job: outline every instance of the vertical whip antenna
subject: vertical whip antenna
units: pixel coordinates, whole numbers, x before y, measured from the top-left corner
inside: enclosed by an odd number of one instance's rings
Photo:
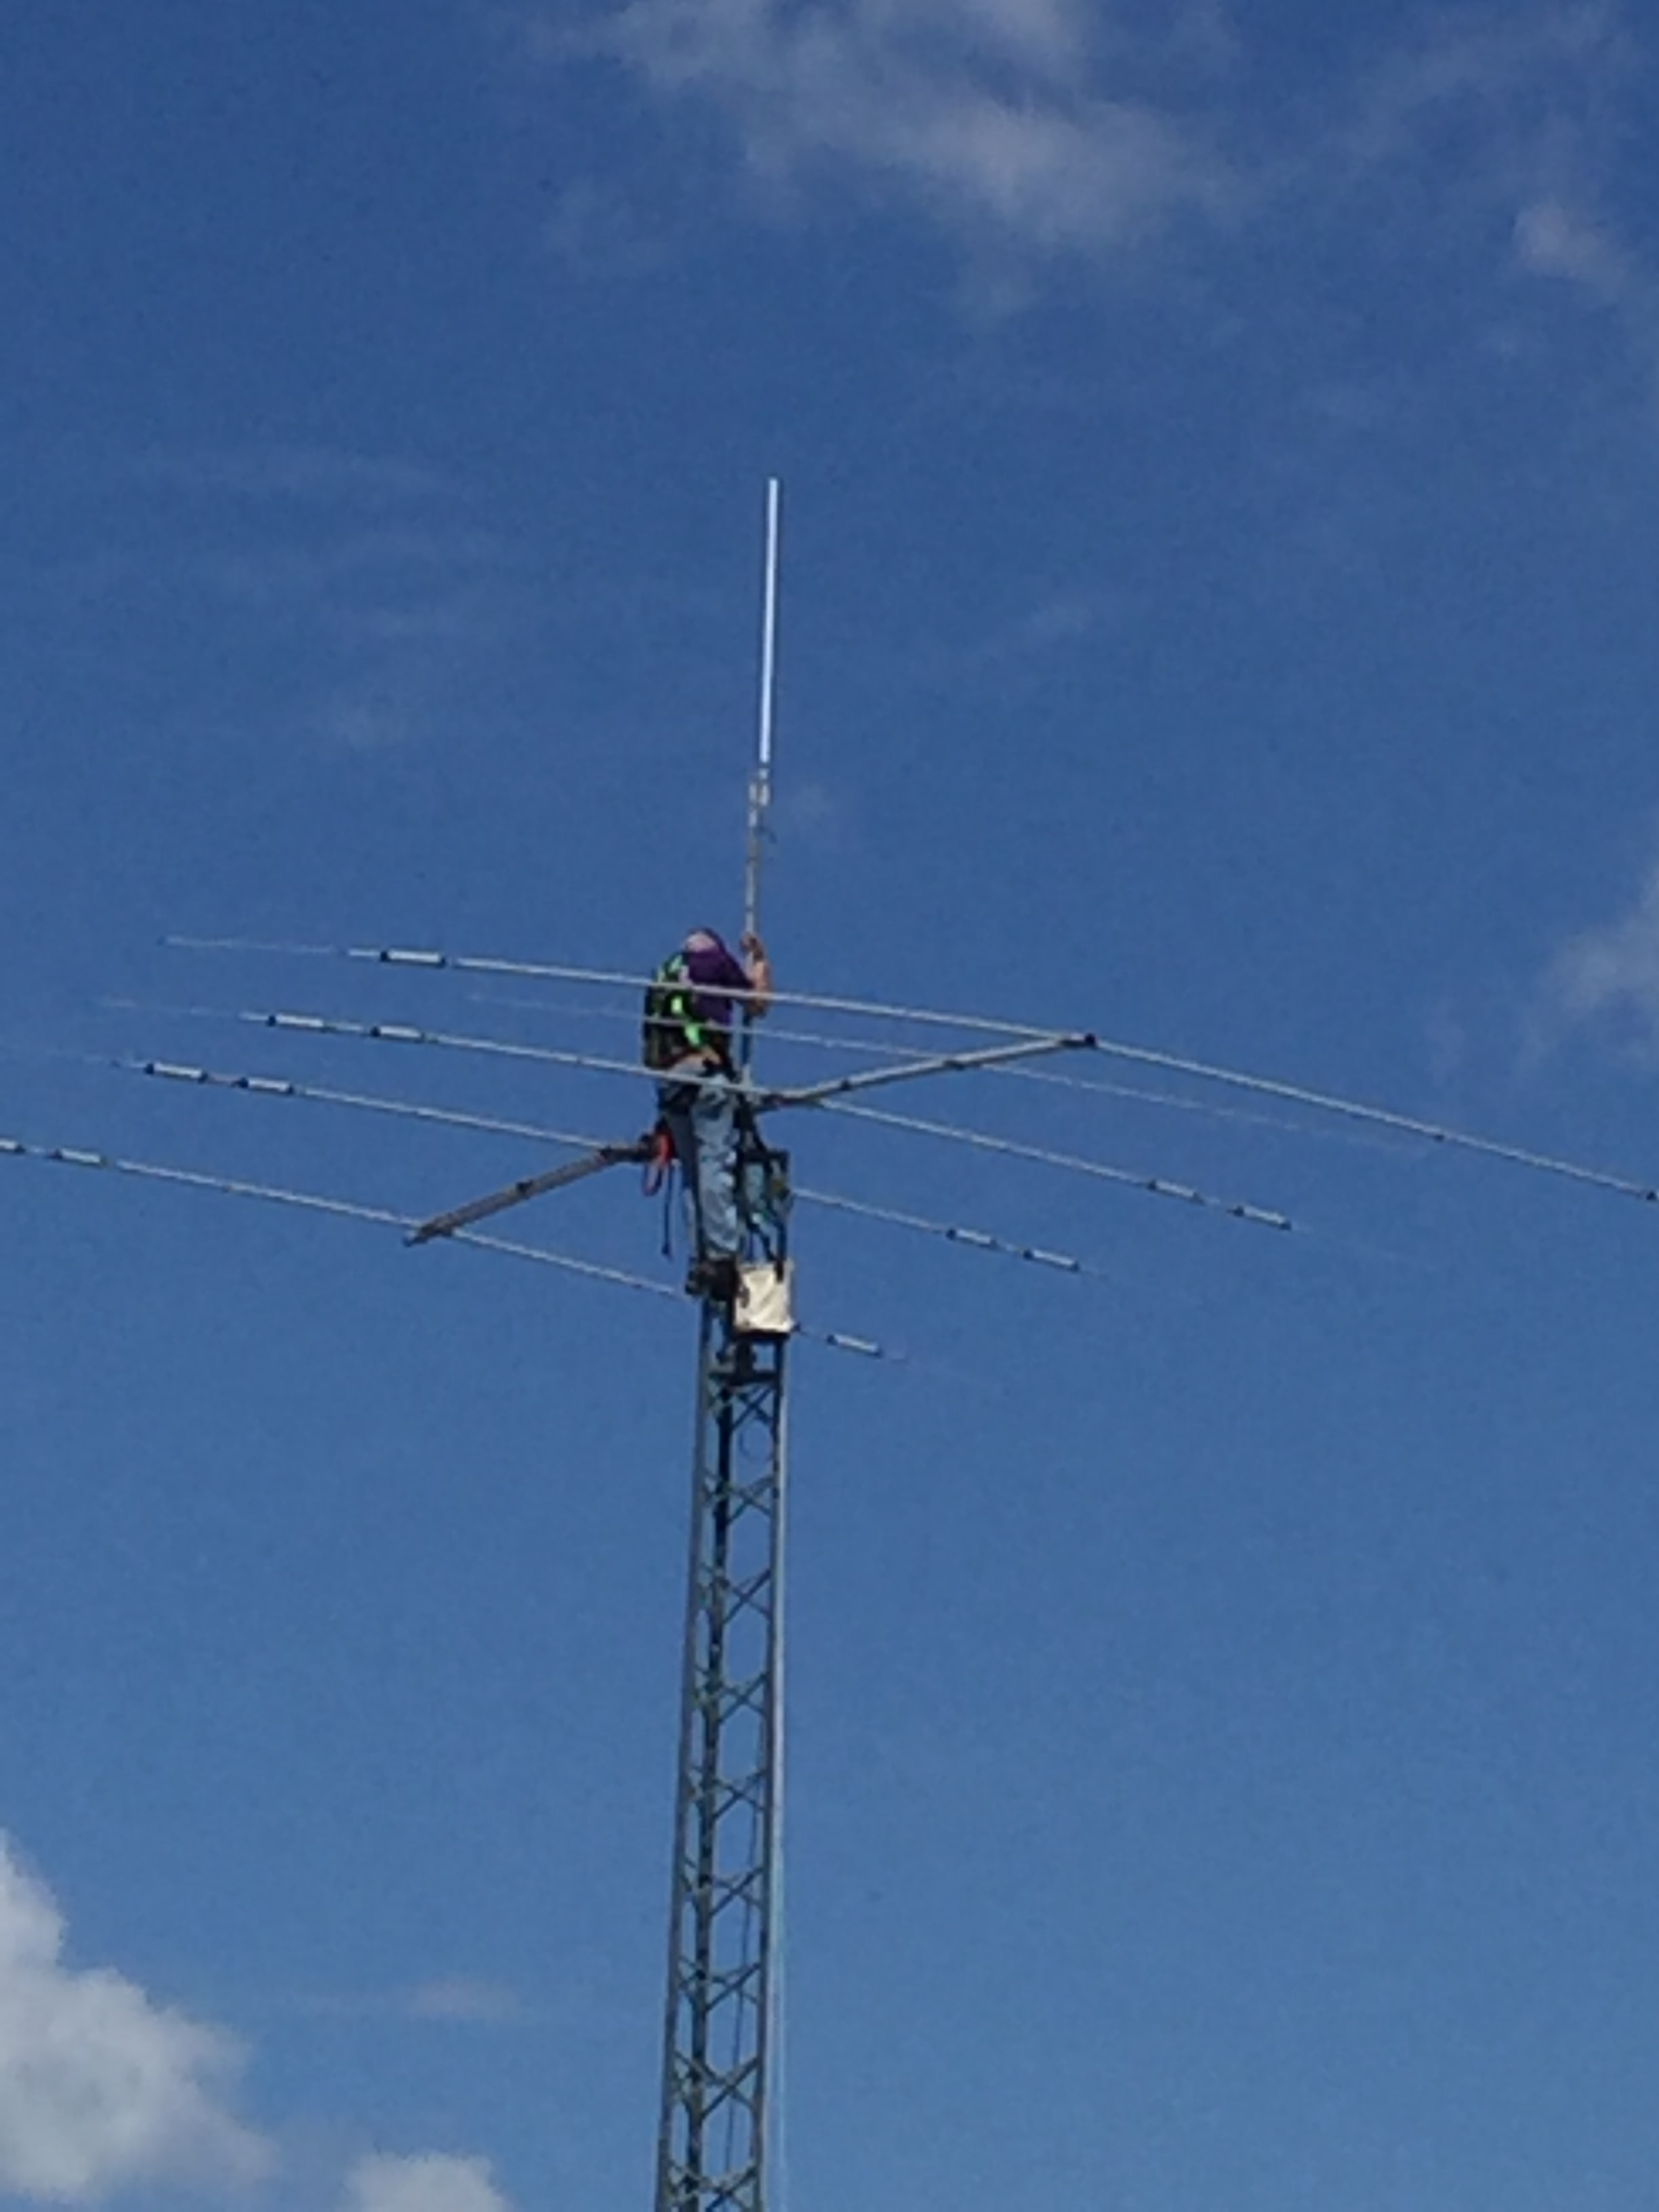
[[[757,756],[749,789],[744,915],[744,933],[758,933],[761,872],[771,799],[771,770],[775,720],[781,506],[781,482],[775,476],[768,478],[766,494]]]

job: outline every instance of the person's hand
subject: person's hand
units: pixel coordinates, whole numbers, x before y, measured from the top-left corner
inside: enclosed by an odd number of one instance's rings
[[[763,960],[766,958],[765,948],[762,939],[755,932],[745,932],[740,940],[741,951],[752,960]]]

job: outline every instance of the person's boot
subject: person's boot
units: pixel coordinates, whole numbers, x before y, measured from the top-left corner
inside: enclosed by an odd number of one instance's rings
[[[738,1286],[738,1261],[734,1255],[722,1255],[694,1261],[686,1276],[685,1289],[688,1295],[702,1299],[729,1304],[736,1298]]]

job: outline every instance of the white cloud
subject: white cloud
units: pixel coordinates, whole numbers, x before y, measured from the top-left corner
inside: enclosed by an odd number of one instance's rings
[[[1611,925],[1578,935],[1565,946],[1551,964],[1544,981],[1547,1007],[1558,1024],[1605,1021],[1619,1025],[1641,1052],[1659,1054],[1659,862],[1654,863],[1632,909]]]
[[[727,118],[756,175],[775,186],[814,170],[852,172],[904,194],[949,224],[1047,252],[1099,249],[1135,241],[1187,210],[1221,216],[1233,210],[1238,185],[1224,161],[1182,121],[1104,84],[1093,52],[1096,15],[1065,0],[822,0],[803,9],[780,0],[629,0],[599,18],[581,49],[623,61],[661,97],[703,100]],[[570,42],[547,36],[542,51],[568,58]]]
[[[349,2174],[343,2212],[512,2212],[509,2202],[494,2185],[488,2160],[433,2154],[409,2156],[375,2154],[361,2159]]]
[[[1508,232],[1503,275],[1563,286],[1605,312],[1650,382],[1659,372],[1659,281],[1623,240],[1607,210],[1619,204],[1622,154],[1641,127],[1646,64],[1614,0],[1537,0],[1507,10],[1467,5],[1439,11],[1424,38],[1393,50],[1358,76],[1327,143],[1316,147],[1303,166],[1304,181],[1316,189],[1371,194],[1369,219],[1401,245],[1410,225],[1418,246],[1490,254],[1492,243]],[[1502,350],[1514,344],[1510,331],[1493,330],[1491,343]]]
[[[1247,72],[1249,15],[1206,0],[1152,10],[1075,0],[589,0],[577,32],[539,0],[523,0],[533,51],[555,64],[598,57],[620,64],[659,100],[714,112],[763,192],[775,204],[812,181],[854,179],[870,196],[908,202],[976,249],[1011,247],[1025,255],[1099,254],[1158,237],[1184,216],[1219,227],[1386,183],[1387,220],[1466,226],[1489,252],[1493,216],[1513,222],[1518,266],[1622,294],[1632,274],[1614,240],[1578,209],[1618,141],[1639,66],[1614,0],[1543,0],[1503,10],[1476,5],[1435,10],[1429,32],[1334,76],[1317,105],[1275,102]],[[552,233],[559,250],[611,267],[626,260],[610,188],[590,179],[575,183]]]
[[[259,2179],[273,2163],[269,2146],[234,2117],[224,2100],[241,2063],[237,2045],[222,2031],[155,2004],[137,1985],[110,1970],[71,1970],[63,1960],[64,1920],[48,1890],[23,1869],[9,1842],[0,1837],[0,2189],[39,2203],[94,2205],[128,2185],[160,2182],[205,2186],[242,2185]]]

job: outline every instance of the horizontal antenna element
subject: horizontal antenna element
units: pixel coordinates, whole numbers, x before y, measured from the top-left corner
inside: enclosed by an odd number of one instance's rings
[[[191,1064],[137,1060],[95,1060],[125,1073],[197,1086],[222,1089],[255,1097],[337,1106],[484,1133],[496,1134],[597,1154],[606,1148],[593,1134],[556,1130],[539,1124],[475,1114],[422,1103],[307,1084],[286,1078],[217,1072]],[[792,1190],[792,1201],[841,1212],[939,1237],[964,1249],[1006,1255],[1082,1277],[1097,1273],[1086,1262],[1068,1255],[1014,1243],[975,1228],[951,1224],[797,1184]],[[523,1191],[522,1183],[508,1187],[516,1195]]]
[[[1281,1231],[1291,1231],[1292,1221],[1281,1212],[1239,1201],[1220,1200],[1179,1182],[967,1128],[832,1100],[823,1102],[823,1110],[915,1133],[929,1135],[975,1148],[1080,1173]]]
[[[1561,1178],[1659,1206],[1659,1182],[1625,1176],[1565,1158],[1318,1089],[1096,1035],[1092,1049],[1108,1056],[1308,1109]],[[445,969],[597,985],[642,987],[653,979],[628,972],[556,963],[454,955],[435,949],[349,947],[174,936],[162,941],[177,949],[350,959],[427,970]],[[1054,1030],[981,1017],[799,993],[775,992],[773,1002],[862,1017],[1031,1039],[1054,1037]],[[738,990],[723,993],[710,989],[709,995],[743,996]]]
[[[1233,1218],[1285,1231],[1293,1225],[1283,1212],[1243,1202],[1219,1200],[1170,1179],[930,1121],[858,1107],[837,1095],[860,1079],[838,1079],[826,1090],[757,1095],[757,1104],[811,1106],[1014,1157],[1024,1158],[1225,1214]],[[636,1063],[498,1040],[425,1030],[404,1024],[368,1024],[307,1013],[246,1011],[222,1018],[278,1030],[500,1055],[517,1060],[638,1077],[648,1072]],[[1090,1043],[1086,1035],[1043,1036],[1016,1048],[991,1048],[997,1060],[1067,1049]],[[961,1054],[892,1070],[868,1071],[872,1079],[912,1076],[975,1065],[975,1055]],[[726,1079],[721,1077],[676,1073],[675,1081],[695,1085]]]
[[[161,941],[170,949],[350,960],[423,971],[448,971],[644,989],[657,979],[639,972],[452,953],[435,949],[284,944],[251,939],[169,937]],[[774,990],[770,1003],[1014,1037],[1041,1038],[1058,1034],[1052,1027],[816,994]],[[749,988],[698,986],[702,995],[737,1000],[749,996]]]
[[[90,1148],[44,1146],[13,1137],[0,1136],[0,1157],[83,1168],[120,1176],[197,1189],[407,1231],[421,1227],[419,1218],[387,1208],[250,1181],[117,1156]],[[447,1241],[647,1294],[684,1306],[683,1295],[661,1281],[600,1263],[460,1229],[449,1233]],[[831,1348],[890,1362],[902,1357],[872,1340],[840,1331],[818,1329],[796,1323],[791,1334]]]

